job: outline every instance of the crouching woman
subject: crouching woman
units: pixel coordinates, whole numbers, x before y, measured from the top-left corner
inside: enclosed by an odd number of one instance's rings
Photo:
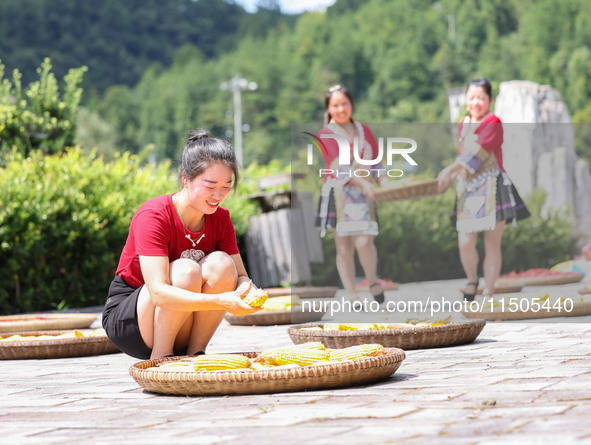
[[[192,131],[182,152],[181,173],[183,188],[179,192],[150,199],[137,210],[132,219],[128,237],[122,252],[116,274],[110,286],[103,314],[103,326],[112,342],[124,353],[140,359],[157,358],[175,355],[193,355],[202,354],[227,311],[235,315],[246,315],[260,310],[247,305],[241,297],[253,287],[247,274],[237,246],[235,231],[228,210],[220,206],[232,189],[236,189],[238,178],[238,167],[233,149],[227,141],[211,137],[206,130]]]

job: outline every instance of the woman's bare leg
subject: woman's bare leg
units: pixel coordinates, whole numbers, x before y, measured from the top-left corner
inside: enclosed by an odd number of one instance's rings
[[[183,343],[186,345],[188,334],[184,339],[179,336],[180,331],[193,313],[185,312],[156,307],[152,301],[146,286],[144,286],[140,292],[137,305],[139,326],[142,337],[146,346],[152,350],[151,358],[157,358],[173,354],[175,349]],[[170,264],[170,275],[171,285],[195,292],[201,292],[202,280],[201,265],[189,259],[179,259]]]
[[[347,293],[355,298],[357,297],[354,284],[355,284],[355,274],[354,251],[353,237],[345,236],[338,236],[335,232],[336,258],[336,264],[338,272],[344,287]]]
[[[184,312],[155,307],[145,287],[140,292],[138,300],[138,321],[143,339],[147,346],[152,349],[152,358],[156,358],[186,350],[190,355],[204,350],[223,318],[225,311],[206,311]],[[180,259],[171,263],[170,277],[172,285],[195,292],[212,293],[220,293],[236,289],[237,281],[237,272],[233,261],[227,254],[219,252],[213,252],[198,263],[187,259]]]
[[[214,294],[232,291],[237,288],[238,275],[234,262],[229,255],[222,252],[213,252],[204,258],[200,263],[202,268],[203,278],[202,293]],[[226,312],[222,310],[218,311],[198,311],[193,313],[193,318],[187,348],[187,354],[194,354],[201,351],[205,351],[205,349],[222,320]]]
[[[504,221],[498,222],[493,230],[484,232],[484,253],[483,270],[485,282],[485,288],[489,295],[494,292],[494,286],[501,272],[502,260],[502,250],[501,246],[502,238],[506,222]]]
[[[377,264],[378,260],[376,247],[374,243],[374,237],[370,235],[360,235],[355,237],[355,247],[357,251],[359,260],[369,285],[376,283],[377,279]]]
[[[478,252],[476,246],[478,233],[466,233],[458,232],[458,239],[460,260],[469,283],[476,283],[478,280],[478,272],[477,274],[479,258]],[[476,293],[476,289],[474,285],[466,287],[466,293]]]

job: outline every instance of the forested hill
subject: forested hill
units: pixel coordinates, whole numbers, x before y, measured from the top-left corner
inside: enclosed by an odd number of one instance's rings
[[[134,85],[150,64],[159,63],[166,68],[171,64],[174,52],[182,45],[189,43],[197,47],[207,59],[234,49],[238,41],[248,35],[261,36],[281,20],[287,23],[295,21],[295,16],[283,15],[273,1],[264,2],[255,14],[248,13],[240,6],[231,1],[211,0],[1,0],[0,5],[0,57],[8,73],[17,67],[27,83],[35,78],[35,71],[45,57],[50,57],[56,73],[60,79],[71,67],[88,66],[89,70],[84,85],[86,90],[91,89],[102,92],[110,85]]]

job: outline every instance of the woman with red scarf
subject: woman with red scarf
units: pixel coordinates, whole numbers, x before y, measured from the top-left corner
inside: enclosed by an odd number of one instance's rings
[[[491,296],[494,290],[494,285],[500,273],[502,264],[501,241],[506,222],[527,218],[529,213],[503,166],[503,129],[501,121],[490,109],[492,101],[492,86],[486,78],[476,78],[469,82],[466,94],[466,106],[469,114],[458,125],[458,155],[454,163],[442,170],[438,176],[440,193],[448,188],[452,181],[457,179],[457,197],[452,222],[458,232],[460,259],[469,283],[464,290],[464,298],[469,301],[473,300],[478,288],[478,270],[479,256],[476,248],[478,232],[484,232],[484,255],[483,269],[485,284],[482,295]]]

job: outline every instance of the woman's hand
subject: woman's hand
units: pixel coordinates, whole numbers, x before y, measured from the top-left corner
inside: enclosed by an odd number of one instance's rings
[[[237,316],[252,314],[262,309],[259,307],[253,307],[244,302],[242,298],[249,292],[254,285],[253,285],[251,281],[240,284],[235,291],[227,292],[219,294],[221,304],[227,312]]]
[[[450,173],[450,167],[452,166],[449,166],[445,168],[438,174],[437,178],[438,182],[438,193],[442,193],[448,188],[452,181]]]
[[[461,163],[455,162],[450,165],[442,170],[437,177],[438,181],[438,193],[443,193],[449,186],[453,180],[459,176],[465,179],[468,175],[468,171]]]

